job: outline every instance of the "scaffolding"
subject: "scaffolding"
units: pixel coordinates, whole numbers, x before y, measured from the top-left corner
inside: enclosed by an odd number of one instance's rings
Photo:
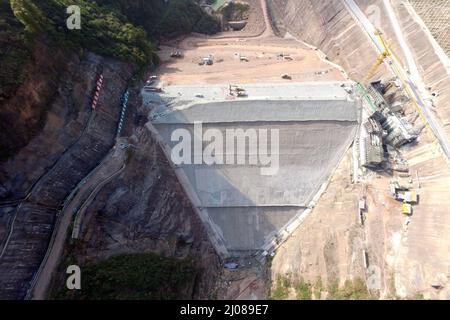
[[[429,29],[433,36],[443,49],[448,56],[450,56],[450,0],[409,0],[410,3]]]

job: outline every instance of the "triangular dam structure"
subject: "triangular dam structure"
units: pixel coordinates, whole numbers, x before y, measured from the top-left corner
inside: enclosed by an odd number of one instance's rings
[[[353,84],[349,82],[325,82],[321,83],[306,83],[242,85],[246,93],[246,97],[238,97],[230,94],[228,85],[198,86],[167,86],[162,94],[144,93],[144,98],[151,107],[151,121],[149,125],[159,137],[169,159],[173,164],[180,181],[201,217],[219,252],[225,256],[243,255],[268,250],[281,241],[313,206],[315,200],[355,138],[360,114],[360,103],[353,95]],[[197,144],[197,150],[205,150],[213,140],[211,133],[222,137],[211,154],[220,160],[215,163],[205,163],[205,159],[199,158],[192,143],[191,155],[179,153],[191,160],[180,164],[173,160],[174,151],[179,150],[182,139],[178,136],[179,132],[189,135]],[[238,150],[239,138],[235,139],[233,148],[228,146],[227,132],[244,134],[240,141],[242,149]],[[273,167],[275,162],[257,161],[261,148],[273,159],[277,158],[277,168]],[[279,134],[277,140],[271,138],[274,130]],[[234,162],[225,160],[234,158]],[[241,162],[236,161],[241,155]],[[264,141],[264,131],[267,137]]]

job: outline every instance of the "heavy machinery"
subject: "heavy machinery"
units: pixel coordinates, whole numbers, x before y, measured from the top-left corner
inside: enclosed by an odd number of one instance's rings
[[[410,205],[412,204],[404,203],[402,205],[402,213],[405,215],[411,216],[413,213],[413,207]]]
[[[283,74],[282,77],[282,79],[288,80],[292,80],[292,77],[291,76],[287,74]]]
[[[241,87],[240,87],[236,85],[230,85],[229,88],[230,95],[236,96],[239,97],[246,97],[247,95],[247,94],[246,90]]]
[[[214,56],[210,55],[206,57],[203,57],[201,61],[200,60],[199,65],[213,65],[213,57]]]
[[[144,89],[144,91],[149,92],[161,92],[163,91],[161,87],[155,87],[145,86]]]
[[[173,51],[172,53],[171,51],[170,57],[175,58],[182,58],[183,56],[183,54],[179,51]]]
[[[281,53],[277,54],[277,59],[282,60],[280,59],[284,60],[288,60],[291,61],[294,59],[288,54]]]
[[[245,56],[240,56],[239,58],[241,62],[249,62],[249,58]]]

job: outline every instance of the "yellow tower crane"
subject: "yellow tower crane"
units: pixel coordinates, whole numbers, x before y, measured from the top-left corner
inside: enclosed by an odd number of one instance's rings
[[[426,118],[425,118],[416,98],[415,94],[410,87],[405,81],[405,77],[407,78],[403,69],[398,66],[398,57],[392,52],[390,48],[391,46],[387,44],[382,35],[382,32],[377,28],[374,33],[383,47],[383,52],[379,55],[375,64],[370,70],[366,77],[367,81],[385,60],[387,57],[391,58],[390,63],[394,72],[402,83],[402,86],[413,103],[425,126],[429,127],[429,124]]]
[[[386,58],[391,56],[392,54],[388,44],[383,39],[381,31],[377,28],[374,33],[379,40],[383,47],[383,51],[377,58],[376,62],[372,68],[371,68],[366,76],[366,80],[368,80],[375,72],[384,61]]]

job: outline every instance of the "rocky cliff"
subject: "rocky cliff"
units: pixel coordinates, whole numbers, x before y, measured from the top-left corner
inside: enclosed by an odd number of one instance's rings
[[[278,29],[282,35],[288,32],[301,40],[322,50],[328,57],[332,61],[342,66],[352,79],[358,80],[362,82],[370,69],[375,62],[378,55],[363,31],[357,24],[345,7],[343,1],[337,0],[325,1],[303,0],[268,0],[269,6],[273,18]],[[384,73],[386,70],[382,65],[373,78],[375,78]]]
[[[209,241],[205,229],[194,211],[190,202],[185,195],[174,173],[162,151],[145,127],[140,127],[133,138],[135,147],[130,152],[125,170],[104,187],[87,209],[81,239],[75,242],[75,251],[67,253],[81,266],[90,261],[98,261],[116,254],[129,253],[156,252],[168,257],[193,259],[197,277],[191,282],[190,287],[181,297],[189,299],[194,298],[204,299],[213,297],[216,278],[221,271],[219,258]],[[65,278],[59,284],[65,285]],[[61,267],[67,267],[63,262]]]
[[[101,38],[108,44],[105,49],[98,45],[99,39],[106,34],[96,25],[87,26],[78,38],[73,32],[66,40],[56,35],[63,29],[45,30],[47,24],[40,25],[28,16],[20,16],[26,10],[38,11],[43,18],[54,19],[55,26],[65,22],[61,15],[52,15],[53,11],[61,9],[62,1],[36,1],[36,6],[29,7],[26,1],[14,1],[15,6],[12,11],[8,1],[1,0],[0,26],[8,26],[7,32],[0,32],[0,40],[10,45],[15,29],[18,34],[17,41],[29,55],[22,65],[10,64],[15,54],[11,58],[1,50],[1,66],[13,66],[8,71],[21,72],[25,76],[19,80],[4,84],[10,77],[2,77],[0,96],[0,150],[0,298],[19,299],[26,297],[58,226],[56,222],[71,194],[105,158],[115,143],[124,92],[129,88],[131,95],[123,136],[134,135],[137,149],[131,153],[125,170],[101,190],[88,209],[81,239],[76,244],[76,250],[69,244],[62,260],[76,258],[80,264],[102,260],[115,254],[153,252],[172,258],[193,258],[197,272],[183,292],[186,297],[207,297],[212,291],[220,263],[190,205],[169,168],[166,160],[151,136],[145,131],[146,114],[137,95],[145,68],[139,61],[153,61],[153,49],[143,29],[129,25],[123,15],[118,14],[120,8],[98,6],[92,2],[79,3],[91,7],[100,20],[112,14],[114,22],[106,27],[126,32],[111,32],[107,39]],[[104,79],[95,111],[90,107],[100,74]],[[140,18],[124,9],[132,22]],[[179,6],[170,11],[172,17],[180,13]],[[24,33],[31,26],[38,26],[34,33]],[[130,54],[143,58],[135,61]],[[89,47],[97,48],[95,55]],[[140,49],[134,50],[132,45],[137,45]],[[65,269],[55,279],[64,275]],[[11,46],[6,46],[8,53]]]

